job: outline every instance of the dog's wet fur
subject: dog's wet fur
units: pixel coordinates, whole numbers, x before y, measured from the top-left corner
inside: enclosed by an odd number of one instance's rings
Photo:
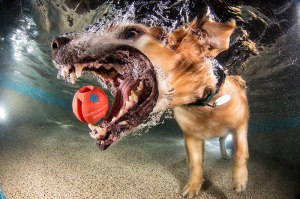
[[[228,158],[224,145],[225,139],[229,132],[232,134],[235,152],[232,178],[234,190],[239,193],[245,190],[248,178],[247,164],[248,156],[247,130],[249,116],[245,81],[239,76],[227,76],[218,93],[211,100],[212,104],[222,96],[229,95],[231,99],[224,104],[215,107],[203,106],[187,106],[199,99],[204,99],[207,95],[207,91],[211,92],[216,88],[217,78],[213,72],[214,66],[211,61],[221,52],[229,48],[230,37],[236,27],[234,19],[227,23],[220,23],[206,18],[196,19],[190,23],[166,34],[161,27],[148,27],[142,24],[128,23],[122,23],[109,26],[105,33],[90,32],[78,35],[64,36],[57,38],[52,45],[52,51],[53,61],[59,69],[67,65],[68,69],[67,73],[72,73],[72,65],[78,64],[87,70],[94,68],[92,72],[101,78],[112,90],[119,91],[122,83],[113,83],[117,80],[127,80],[127,75],[136,84],[128,89],[137,89],[138,83],[143,82],[144,89],[140,89],[136,100],[124,116],[117,118],[115,123],[111,123],[112,115],[106,123],[99,126],[89,126],[93,131],[92,135],[103,148],[107,147],[119,138],[120,132],[114,130],[117,125],[117,129],[126,130],[134,128],[144,121],[161,99],[164,94],[164,89],[160,88],[161,83],[152,83],[160,80],[155,77],[155,71],[153,67],[159,67],[164,73],[168,81],[174,90],[173,97],[168,107],[155,107],[155,110],[174,108],[175,118],[183,132],[190,171],[189,179],[183,190],[183,197],[193,198],[198,194],[203,182],[204,140],[220,136],[221,149],[223,158]],[[134,58],[125,60],[116,58],[113,54],[118,51],[118,56],[122,56],[120,49],[129,53],[128,58],[132,50],[136,52],[135,56],[142,57],[141,68],[149,69],[147,74],[140,72],[133,75],[128,74],[134,72],[129,62]],[[116,66],[113,70],[99,72],[101,67],[116,64],[124,70],[118,74]],[[130,112],[138,113],[134,107],[147,106],[141,115],[130,118]],[[108,55],[113,58],[113,61],[103,60]],[[144,95],[151,98],[149,103],[147,100]],[[139,122],[132,122],[132,118]],[[125,128],[118,128],[123,124]],[[98,64],[85,64],[86,62]],[[87,53],[77,52],[81,50]],[[123,100],[125,95],[123,92]]]

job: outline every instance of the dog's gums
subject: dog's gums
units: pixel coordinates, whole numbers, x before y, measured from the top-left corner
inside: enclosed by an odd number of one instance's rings
[[[138,50],[132,47],[123,46],[116,49],[107,50],[104,54],[100,54],[96,56],[85,56],[78,59],[78,55],[73,61],[71,56],[65,52],[72,52],[63,50],[53,51],[53,63],[59,70],[58,75],[70,82],[75,83],[76,79],[87,73],[93,74],[109,88],[114,96],[114,101],[109,115],[103,120],[99,126],[88,125],[92,131],[91,136],[96,140],[97,144],[100,149],[106,149],[115,141],[120,137],[122,132],[132,129],[140,124],[149,116],[157,102],[158,94],[157,81],[154,73],[154,69],[152,64],[146,56]],[[51,45],[53,46],[59,45],[57,40]]]

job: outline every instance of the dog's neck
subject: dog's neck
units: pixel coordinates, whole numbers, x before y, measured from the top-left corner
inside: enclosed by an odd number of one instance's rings
[[[158,45],[156,41],[145,39],[140,42],[140,45],[145,46],[145,42],[147,47],[142,50],[148,57],[154,65],[162,69],[168,81],[173,88],[173,97],[170,104],[171,107],[192,103],[201,98],[206,94],[205,90],[209,89],[213,90],[217,82],[217,78],[215,76],[213,72],[213,66],[209,58],[204,56],[205,52],[201,52],[192,47],[192,45],[188,46],[182,46],[175,51],[169,49],[162,45]],[[161,96],[165,95],[166,90],[160,88]]]
[[[198,99],[205,98],[208,94],[214,90],[217,82],[217,79],[213,71],[213,66],[210,60],[206,58],[197,58],[197,61],[186,58],[180,60],[171,72],[172,76],[170,76],[170,82],[174,89],[174,95],[171,104],[172,107],[180,105],[189,104],[194,102]]]

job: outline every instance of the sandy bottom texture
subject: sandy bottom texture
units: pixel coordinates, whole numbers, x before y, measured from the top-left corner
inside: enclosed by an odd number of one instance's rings
[[[89,137],[87,128],[59,123],[50,123],[38,125],[25,124],[14,128],[1,128],[0,139],[0,185],[7,198],[103,198],[124,198],[129,199],[152,198],[167,198],[174,199],[181,198],[181,191],[188,176],[188,170],[183,142],[178,127],[170,128],[161,125],[140,136],[129,136],[104,151],[98,150],[93,140]],[[231,170],[232,160],[222,160],[220,155],[218,141],[211,141],[206,144],[204,167],[206,180],[201,193],[197,198],[225,198],[232,199],[236,198],[271,199],[290,199],[295,198],[299,189],[300,179],[299,174],[294,168],[287,165],[282,161],[251,153],[249,163],[249,181],[247,190],[238,196],[233,192],[231,184]]]

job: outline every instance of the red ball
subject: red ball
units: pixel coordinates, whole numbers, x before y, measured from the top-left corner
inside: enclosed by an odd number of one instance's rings
[[[78,90],[74,96],[72,104],[73,111],[76,116],[80,121],[85,122],[91,124],[93,124],[97,122],[106,115],[109,105],[108,99],[104,91],[97,87],[93,86],[84,86]]]

